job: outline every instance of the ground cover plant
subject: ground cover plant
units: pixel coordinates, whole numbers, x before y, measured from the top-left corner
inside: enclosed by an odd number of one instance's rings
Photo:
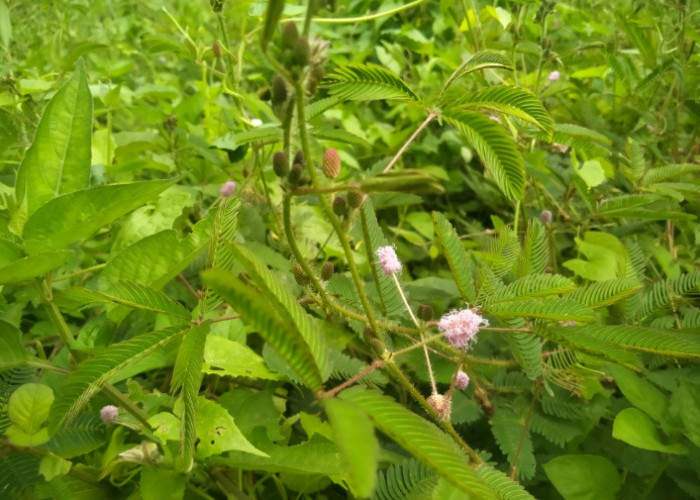
[[[694,2],[510,1],[184,1],[154,2],[83,0],[0,2],[0,498],[462,499],[688,499],[700,497],[700,225],[699,79],[700,6]]]

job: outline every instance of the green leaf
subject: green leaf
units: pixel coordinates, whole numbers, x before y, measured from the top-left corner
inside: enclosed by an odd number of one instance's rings
[[[544,227],[539,220],[529,220],[525,240],[522,251],[520,254],[518,266],[518,275],[522,277],[530,274],[539,273],[544,273],[547,268],[549,261],[549,247],[547,239],[547,234]]]
[[[526,89],[509,85],[493,87],[488,87],[466,95],[449,105],[448,109],[463,110],[488,110],[506,114],[521,119],[538,127],[549,134],[553,131],[553,123],[551,117],[537,97]]]
[[[500,499],[507,500],[536,500],[525,488],[523,488],[520,484],[513,480],[501,471],[485,463],[476,468],[477,474],[498,494]]]
[[[596,187],[605,181],[605,172],[599,160],[595,159],[585,161],[580,167],[574,163],[574,169],[579,176],[585,183],[588,188]]]
[[[685,430],[685,434],[690,441],[700,448],[700,386],[696,383],[686,380],[680,380],[678,388],[673,393],[669,413],[678,419],[682,423]]]
[[[322,389],[322,376],[310,347],[296,324],[290,322],[275,309],[271,307],[267,297],[231,273],[217,270],[207,270],[202,275],[204,282],[218,293],[242,315],[244,322],[254,327],[265,340],[285,361],[299,377],[312,391],[316,392]]]
[[[153,198],[168,187],[172,182],[160,180],[101,186],[94,187],[62,195],[49,201],[33,213],[26,222],[23,235],[25,240],[24,247],[28,253],[33,254],[47,250],[61,249],[77,241],[91,236],[94,232]]]
[[[40,463],[39,472],[47,481],[51,481],[55,477],[66,475],[72,467],[72,463],[69,461],[59,457],[51,455],[44,456]]]
[[[648,186],[657,182],[667,180],[673,178],[695,173],[700,171],[700,165],[692,164],[671,164],[652,169],[647,171],[642,178],[641,185]]]
[[[472,304],[476,303],[476,292],[474,286],[474,266],[471,260],[467,256],[466,252],[455,230],[448,220],[443,214],[436,212],[432,212],[432,217],[436,235],[452,273],[453,277],[462,297],[467,303]]]
[[[212,146],[216,148],[230,151],[234,151],[241,146],[254,142],[260,142],[265,144],[282,142],[283,139],[282,130],[279,126],[264,126],[240,132],[229,132],[224,135],[213,142]]]
[[[643,287],[636,279],[630,278],[621,278],[623,279],[599,281],[587,284],[571,292],[567,297],[591,308],[606,307],[637,293]]]
[[[76,370],[65,378],[59,393],[52,407],[49,422],[49,427],[53,433],[64,425],[73,420],[93,395],[108,383],[111,377],[118,374],[121,370],[135,363],[179,337],[183,330],[182,325],[139,335],[123,342],[111,345],[95,357],[81,362]]]
[[[565,277],[554,274],[535,274],[533,273],[523,277],[506,286],[493,295],[487,298],[488,303],[492,304],[509,301],[517,301],[544,297],[561,294],[575,289],[575,284]]]
[[[15,261],[0,269],[0,284],[16,283],[30,280],[44,275],[64,264],[74,252],[67,250],[56,250],[58,251],[43,252],[28,256]]]
[[[81,58],[76,65],[76,70],[68,82],[56,93],[47,106],[37,129],[33,143],[27,151],[17,174],[16,195],[18,202],[26,205],[30,215],[52,198],[85,188],[89,186],[91,159],[92,99],[88,85],[84,63]]]
[[[508,135],[501,126],[480,113],[461,111],[449,111],[444,114],[445,119],[460,130],[477,152],[505,196],[511,200],[519,200],[522,196],[525,184],[525,167],[513,139]]]
[[[613,425],[612,436],[629,444],[638,448],[672,454],[685,454],[689,451],[683,444],[679,443],[665,444],[661,442],[658,431],[651,419],[643,412],[636,408],[626,408],[616,415]]]
[[[140,469],[140,475],[139,492],[142,500],[159,500],[166,498],[173,500],[183,500],[187,483],[187,477],[173,470],[154,465],[143,465]]]
[[[105,424],[99,417],[91,413],[84,412],[80,414],[68,425],[59,430],[44,446],[46,450],[66,459],[84,455],[102,446],[107,441],[107,433]]]
[[[592,455],[563,455],[555,458],[543,465],[546,474],[557,490],[566,500],[613,500],[617,497],[616,493],[620,490],[621,484],[620,476],[614,464],[605,457]]]
[[[250,348],[242,344],[217,335],[208,335],[204,352],[204,361],[203,372],[211,374],[234,377],[246,377],[258,379],[279,380],[279,376],[270,372],[262,358]]]
[[[212,323],[208,321],[188,330],[185,334],[179,349],[173,372],[170,390],[173,395],[180,389],[183,406],[180,435],[180,448],[183,470],[188,472],[192,468],[194,459],[195,443],[197,436],[196,426],[197,414],[197,400],[202,379],[202,371],[206,339]]]
[[[540,339],[538,337],[524,333],[513,332],[507,336],[507,340],[514,358],[517,360],[523,370],[531,380],[535,380],[541,376],[542,372],[542,347]]]
[[[414,456],[434,470],[439,475],[445,478],[475,499],[497,499],[496,495],[482,480],[469,465],[469,459],[451,437],[441,431],[438,427],[408,410],[402,405],[376,391],[353,388],[341,392],[340,398],[354,403],[368,413],[377,428],[396,442]]]
[[[563,263],[564,266],[583,278],[593,281],[605,281],[615,277],[624,277],[628,260],[626,251],[623,245],[614,235],[600,232],[589,231],[585,233],[583,239],[575,238],[579,252],[586,256],[588,261],[580,259],[572,259]]]
[[[566,321],[589,322],[595,320],[595,315],[590,309],[572,300],[566,299],[560,299],[549,298],[536,300],[503,302],[485,305],[484,309],[488,314],[504,318],[515,318],[519,317],[528,318],[537,318],[552,321]]]
[[[225,408],[213,401],[208,400],[204,396],[200,396],[195,399],[197,420],[196,425],[196,435],[201,440],[197,446],[197,459],[201,460],[233,450],[240,451],[263,457],[269,457],[269,455],[252,445],[237,427],[232,417]]]
[[[632,351],[627,350],[625,347],[603,340],[599,339],[587,334],[598,326],[592,325],[584,330],[573,326],[561,327],[554,327],[544,330],[540,329],[537,333],[541,336],[577,350],[583,352],[602,357],[615,362],[634,369],[640,369],[641,363]],[[573,327],[577,330],[572,331]]]
[[[670,201],[663,201],[661,196],[654,194],[634,194],[632,195],[624,195],[603,200],[598,207],[598,212],[601,216],[615,218],[636,218],[648,220],[691,220],[697,218],[693,214],[685,213],[677,203]]]
[[[396,75],[383,67],[372,64],[359,65],[355,64],[350,64],[336,69],[335,72],[325,78],[322,83],[328,88],[330,94],[336,97],[347,100],[361,100],[365,101],[383,99],[393,99],[420,102],[418,96]]]
[[[190,312],[180,303],[175,301],[162,292],[145,285],[126,280],[120,280],[107,292],[101,292],[78,287],[69,289],[58,294],[55,299],[58,306],[70,309],[78,309],[91,306],[96,303],[112,303],[124,305],[131,308],[146,310],[160,313],[186,320],[190,320]]]
[[[22,334],[20,330],[14,326],[0,319],[0,372],[12,369],[24,365],[29,358],[29,356],[25,348],[22,344],[21,338]]]
[[[12,42],[12,25],[10,13],[9,6],[5,1],[0,1],[0,42],[9,51],[11,40]]]
[[[458,67],[446,81],[441,92],[441,96],[438,100],[438,104],[442,102],[442,97],[447,89],[457,80],[463,76],[472,72],[489,68],[498,69],[513,70],[512,62],[506,57],[495,51],[485,50],[476,53]]]
[[[628,401],[638,408],[644,411],[657,422],[662,422],[668,412],[669,402],[667,397],[657,388],[638,374],[628,369],[618,365],[610,365],[607,370],[614,378],[617,385]]]
[[[364,411],[350,402],[335,398],[327,398],[322,402],[333,429],[334,440],[341,452],[348,469],[349,482],[352,491],[355,496],[362,498],[370,496],[376,484],[376,474],[379,446],[372,423]]]
[[[37,433],[42,425],[49,416],[49,412],[54,399],[54,394],[52,389],[45,385],[33,383],[23,384],[23,385],[16,389],[10,397],[7,411],[11,422],[19,427],[28,434],[32,434]]]
[[[518,477],[526,479],[533,477],[535,473],[536,461],[533,449],[532,439],[528,428],[526,428],[522,418],[509,409],[501,408],[495,414],[492,420],[492,432],[497,443],[503,454],[507,456],[509,464],[513,465],[517,460],[517,471]]]

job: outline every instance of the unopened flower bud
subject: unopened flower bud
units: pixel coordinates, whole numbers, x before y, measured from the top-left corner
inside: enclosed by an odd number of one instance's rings
[[[302,165],[298,163],[295,163],[289,173],[288,177],[288,181],[293,185],[297,185],[301,179],[304,169]]]
[[[281,151],[277,151],[273,156],[273,169],[276,175],[281,178],[286,176],[289,172],[289,168],[288,159],[285,153]]]
[[[422,304],[418,306],[417,313],[418,318],[425,322],[432,320],[433,316],[433,310],[432,306]]]
[[[546,225],[547,224],[551,223],[552,219],[552,212],[549,210],[543,210],[540,214],[540,219],[541,223]]]
[[[295,263],[294,272],[293,270],[295,281],[301,286],[305,286],[309,284],[310,280],[302,267],[299,263]]]
[[[361,206],[364,196],[362,192],[358,190],[352,190],[347,193],[347,197],[348,205],[352,208],[358,208]]]
[[[293,49],[296,45],[299,38],[298,28],[294,22],[288,22],[283,25],[281,39],[283,49]]]
[[[464,390],[468,385],[470,381],[469,376],[463,371],[460,369],[454,377],[454,386],[459,390]]]
[[[306,37],[302,37],[297,40],[294,48],[293,57],[293,62],[298,66],[302,67],[307,65],[309,61],[310,55],[310,47],[308,39]]]
[[[319,65],[317,65],[312,68],[308,79],[307,88],[310,94],[314,94],[320,81],[322,80],[325,75],[325,71],[323,67]]]
[[[233,181],[228,181],[222,185],[220,189],[220,194],[223,198],[227,198],[231,197],[234,193],[236,189],[236,183]]]
[[[304,165],[305,161],[304,160],[304,154],[302,150],[298,150],[295,155],[293,160],[293,164],[300,164]]]
[[[100,411],[100,416],[104,423],[109,423],[114,422],[118,417],[119,412],[117,407],[112,405],[108,405],[103,407]]]
[[[555,82],[559,80],[560,78],[560,72],[556,70],[551,72],[550,72],[548,76],[548,80],[551,82]]]
[[[214,42],[212,45],[212,49],[214,56],[219,60],[222,56],[222,48],[219,42]]]
[[[347,203],[345,198],[341,196],[337,196],[333,199],[333,203],[332,205],[333,211],[336,215],[341,217],[347,215],[348,209]]]
[[[214,13],[219,13],[222,11],[223,7],[224,0],[210,0],[210,5]]]
[[[321,272],[321,278],[325,281],[329,280],[333,275],[334,273],[334,265],[331,261],[326,261],[322,267]]]
[[[275,74],[271,82],[271,98],[272,104],[276,106],[284,103],[287,99],[287,88],[284,79],[280,74]]]
[[[339,155],[337,151],[333,148],[329,148],[325,150],[323,157],[322,168],[323,172],[326,177],[331,179],[335,178],[339,175],[341,168],[341,160]]]
[[[449,421],[451,413],[451,400],[445,396],[440,394],[432,394],[427,400],[428,403],[436,412],[441,421]]]

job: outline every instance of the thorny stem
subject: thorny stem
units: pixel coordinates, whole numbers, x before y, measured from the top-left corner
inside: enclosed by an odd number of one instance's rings
[[[434,112],[430,112],[427,117],[424,121],[414,132],[399,150],[395,155],[387,166],[381,173],[387,173],[395,164],[407,148],[416,138],[420,133],[432,120],[438,116],[438,114]]]

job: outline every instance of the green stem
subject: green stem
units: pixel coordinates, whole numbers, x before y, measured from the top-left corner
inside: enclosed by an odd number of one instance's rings
[[[68,279],[95,271],[99,270],[105,267],[107,263],[102,263],[79,270],[72,273],[57,277],[52,280],[54,282],[62,281]]]
[[[311,21],[315,23],[336,24],[342,24],[347,23],[352,24],[372,20],[391,15],[418,5],[424,2],[426,0],[414,0],[414,1],[404,5],[388,10],[357,17],[335,18],[312,18]],[[306,18],[289,18],[284,20],[284,22],[294,22],[305,21]]]

